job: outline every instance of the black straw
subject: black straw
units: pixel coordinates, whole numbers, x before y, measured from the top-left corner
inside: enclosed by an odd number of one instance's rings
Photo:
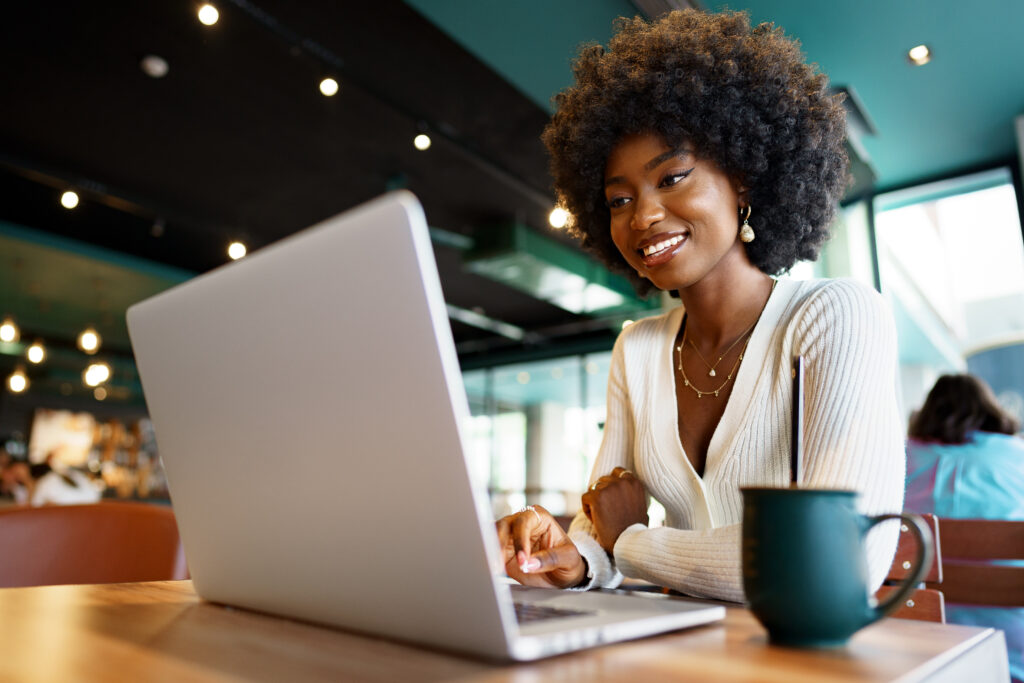
[[[800,480],[800,471],[803,443],[803,395],[804,373],[804,361],[802,356],[796,356],[793,361],[792,372],[793,385],[792,390],[792,433],[790,461],[791,483],[794,487],[798,485]]]

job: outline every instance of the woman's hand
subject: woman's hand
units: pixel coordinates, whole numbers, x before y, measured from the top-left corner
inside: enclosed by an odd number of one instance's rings
[[[496,525],[507,575],[525,585],[562,588],[575,586],[583,580],[586,570],[585,562],[568,536],[551,514],[541,506],[529,506],[523,510],[498,520]]]
[[[599,543],[609,554],[613,553],[614,545],[623,531],[630,526],[637,523],[647,525],[649,520],[645,487],[633,473],[621,467],[616,467],[610,474],[600,477],[582,497],[582,509],[593,524]]]

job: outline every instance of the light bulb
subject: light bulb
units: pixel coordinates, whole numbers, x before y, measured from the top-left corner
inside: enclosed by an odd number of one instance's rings
[[[322,94],[329,97],[335,95],[339,90],[339,86],[336,80],[328,77],[323,79],[319,84],[319,88]]]
[[[199,22],[207,26],[211,26],[217,23],[219,19],[219,11],[213,5],[205,4],[199,8],[198,13]]]
[[[46,355],[45,347],[43,345],[41,341],[36,341],[28,348],[26,354],[29,361],[35,364],[41,363],[45,359]]]
[[[0,325],[0,341],[10,343],[18,341],[20,337],[20,331],[11,317],[6,317]]]
[[[549,215],[549,224],[555,228],[562,228],[567,224],[569,217],[569,213],[564,209],[560,207],[555,207]]]
[[[930,50],[926,45],[922,44],[912,48],[908,52],[909,59],[916,65],[923,65],[929,62],[931,58]]]
[[[16,393],[22,393],[28,388],[29,384],[28,379],[23,370],[19,366],[8,378],[7,384],[11,392]]]
[[[424,151],[430,148],[432,141],[428,135],[424,134],[420,134],[414,137],[414,145],[417,150]]]
[[[89,327],[78,336],[77,343],[79,348],[86,353],[90,355],[94,354],[99,350],[102,339],[93,327]]]
[[[228,255],[233,260],[237,260],[243,258],[247,253],[247,248],[243,243],[236,241],[230,244],[228,248]]]
[[[64,192],[61,196],[60,202],[65,209],[75,209],[79,203],[79,197],[77,193],[69,190]]]
[[[105,363],[102,362],[90,364],[83,373],[83,382],[90,387],[96,387],[105,382],[110,378],[111,372],[110,366]]]

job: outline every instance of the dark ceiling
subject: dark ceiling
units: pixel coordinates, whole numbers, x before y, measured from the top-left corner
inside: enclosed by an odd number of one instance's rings
[[[122,0],[102,4],[33,2],[8,10],[0,34],[0,88],[8,95],[0,112],[0,221],[197,273],[223,264],[227,243],[240,238],[250,251],[392,189],[405,186],[420,198],[432,229],[473,238],[495,226],[519,223],[561,241],[545,223],[553,204],[540,133],[549,115],[400,0],[354,3],[269,0],[219,2],[220,20],[212,28],[200,24],[193,2],[136,2]],[[559,344],[608,345],[613,330],[462,267],[462,250],[434,241],[447,303],[528,330],[534,350]],[[497,334],[452,320],[463,361],[523,347]],[[97,315],[111,351],[129,354],[120,310]],[[6,310],[33,297],[8,291],[0,309],[24,319],[45,318],[39,311]],[[144,55],[161,56],[170,66],[164,78],[151,78],[139,67]],[[72,187],[83,199],[73,212],[59,206],[59,195]],[[323,97],[317,85],[327,75],[341,83],[337,96]],[[411,141],[419,131],[428,133],[434,142],[426,152],[415,149]],[[21,273],[27,262],[45,271],[45,264],[8,251]],[[53,323],[23,330],[26,336],[55,334]],[[53,276],[37,271],[24,273],[26,282]],[[77,330],[66,329],[61,343],[68,347]],[[373,282],[352,296],[372,296]],[[54,305],[37,297],[39,306],[53,312]]]
[[[48,367],[29,367],[35,392],[67,387],[84,361],[72,342],[84,323],[98,325],[126,397],[139,400],[122,313],[126,304],[225,262],[227,242],[240,238],[253,250],[396,187],[409,188],[421,199],[430,225],[447,303],[523,330],[523,342],[453,318],[452,325],[464,368],[610,347],[622,317],[576,314],[467,268],[463,243],[479,243],[513,222],[555,245],[576,249],[545,221],[553,199],[539,135],[548,118],[548,97],[569,79],[568,60],[581,40],[607,40],[613,18],[658,0],[524,0],[514,3],[477,0],[380,0],[372,3],[269,0],[222,0],[218,24],[207,28],[196,20],[196,1],[112,2],[103,3],[32,2],[6,6],[0,29],[0,93],[0,315],[11,314],[22,322],[24,341],[40,336],[57,352]],[[879,131],[863,140],[882,189],[979,165],[1013,161],[1012,117],[1021,112],[1023,92],[1012,76],[1024,57],[1015,34],[1024,5],[1015,0],[909,2],[820,3],[809,0],[744,0],[755,21],[774,20],[795,36],[836,83],[859,91]],[[919,37],[936,45],[934,62],[919,70],[907,66],[903,54]],[[145,75],[139,62],[151,53],[167,60],[169,73],[158,80]],[[23,362],[22,347],[0,344],[0,374]],[[321,96],[317,84],[326,75],[338,79],[340,91],[334,98]],[[69,187],[79,192],[82,204],[70,212],[57,199]],[[412,137],[428,132],[434,143],[425,153],[413,148]],[[373,282],[351,296],[373,296]]]

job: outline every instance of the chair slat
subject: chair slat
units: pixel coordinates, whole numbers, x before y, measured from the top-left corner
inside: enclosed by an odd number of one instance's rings
[[[931,589],[916,589],[906,601],[889,616],[894,618],[909,619],[945,623],[944,595],[942,591]],[[881,602],[893,592],[899,588],[895,586],[882,586],[876,594],[876,598]]]
[[[943,518],[938,521],[942,531],[943,553],[947,558],[966,559],[1024,559],[1024,522],[1017,521],[959,519]]]
[[[913,564],[916,554],[917,544],[916,537],[906,526],[902,524],[896,553],[892,564],[886,578],[887,582],[898,581],[913,573],[914,569]],[[942,551],[940,544],[939,522],[936,516],[932,514],[923,514],[922,517],[931,531],[935,548],[935,558],[924,579],[925,582],[938,583],[942,581]]]
[[[1024,607],[1024,567],[960,564],[947,560],[944,566],[944,579],[942,584],[929,584],[930,587],[940,588],[945,595],[947,602],[1014,607]]]

